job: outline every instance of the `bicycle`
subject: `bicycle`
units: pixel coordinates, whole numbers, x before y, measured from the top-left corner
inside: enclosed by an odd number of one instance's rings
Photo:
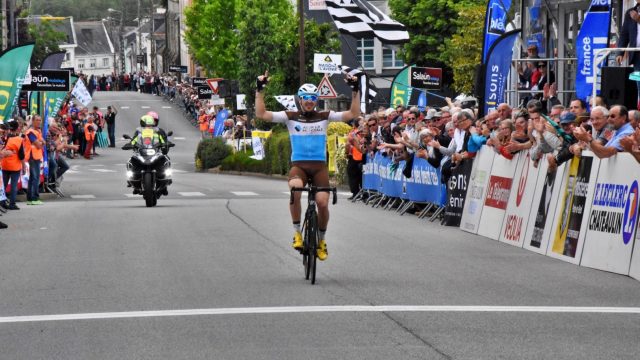
[[[331,192],[333,195],[332,205],[337,204],[337,193],[336,187],[315,187],[310,180],[306,187],[293,187],[290,191],[290,204],[294,204],[294,192],[308,192],[308,203],[302,227],[303,241],[303,247],[300,251],[303,257],[303,264],[305,272],[305,279],[308,280],[311,278],[311,284],[315,284],[316,274],[318,240],[318,222],[315,195],[319,192]]]

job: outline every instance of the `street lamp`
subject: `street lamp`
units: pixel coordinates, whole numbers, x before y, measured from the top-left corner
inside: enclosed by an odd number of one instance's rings
[[[124,47],[124,21],[123,17],[124,15],[123,11],[117,10],[112,8],[108,8],[108,12],[112,13],[113,12],[120,13],[120,23],[119,40],[120,46],[119,44],[120,56],[120,67],[121,73],[125,73]],[[115,65],[114,63],[114,67],[115,69]]]

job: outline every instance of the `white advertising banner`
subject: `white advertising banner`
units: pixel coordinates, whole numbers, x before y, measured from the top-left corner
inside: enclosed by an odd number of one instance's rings
[[[556,214],[553,219],[552,231],[547,251],[548,256],[576,264],[580,263],[588,221],[588,215],[590,211],[596,183],[600,160],[591,153],[585,151],[580,158],[575,157],[568,164],[560,189],[560,200]]]
[[[325,1],[326,0],[309,0],[309,10],[326,10],[327,8]]]
[[[559,166],[555,172],[548,172],[548,163],[545,156],[539,163],[537,171],[538,176],[536,186],[531,204],[532,208],[530,216],[531,220],[527,224],[525,237],[523,245],[524,248],[540,254],[546,254],[549,239],[551,232],[552,219],[555,217],[560,190],[559,190],[564,174],[566,163]]]
[[[600,167],[591,204],[591,210],[583,220],[587,225],[582,257],[580,265],[621,274],[628,275],[638,219],[638,179],[640,179],[640,167],[632,156],[626,153],[620,153],[613,157],[601,160]]]
[[[484,236],[495,240],[499,239],[506,210],[510,196],[514,175],[518,161],[517,156],[510,160],[500,155],[495,155],[487,188],[486,195],[484,200],[480,223],[478,227],[478,235]]]
[[[314,56],[314,73],[337,74],[341,74],[341,70],[338,66],[342,64],[342,55],[338,54],[327,54],[315,53]]]
[[[493,149],[486,146],[483,146],[474,159],[467,192],[460,224],[460,228],[465,231],[476,234],[477,233],[488,183],[495,155]]]
[[[499,240],[515,246],[522,247],[524,242],[528,223],[532,217],[530,214],[533,210],[532,202],[538,179],[538,169],[534,166],[534,162],[530,160],[530,155],[528,151],[519,152],[517,159],[518,161],[507,207]]]

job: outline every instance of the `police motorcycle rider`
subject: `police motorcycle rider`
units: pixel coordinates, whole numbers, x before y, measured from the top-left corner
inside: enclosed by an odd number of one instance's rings
[[[319,92],[317,87],[312,84],[303,84],[299,89],[296,96],[300,111],[294,112],[285,111],[275,112],[266,111],[263,91],[268,82],[268,72],[257,77],[256,84],[255,108],[257,117],[266,121],[278,122],[286,124],[289,130],[292,153],[291,158],[291,166],[288,177],[289,188],[304,186],[310,177],[316,187],[326,187],[330,186],[326,159],[326,140],[328,123],[337,121],[348,122],[360,115],[360,101],[359,84],[360,78],[347,75],[346,82],[353,89],[350,110],[341,112],[327,111],[317,111]],[[318,220],[319,240],[317,254],[319,260],[324,261],[328,256],[325,235],[329,219],[329,213],[328,204],[330,195],[326,192],[317,192],[316,197],[316,204],[318,208]],[[301,193],[297,192],[294,196],[294,201],[289,207],[294,230],[293,242],[292,247],[297,250],[302,249],[303,245],[301,230]]]
[[[161,152],[168,162],[170,160],[167,154],[168,154],[169,148],[176,145],[168,140],[167,137],[171,135],[173,132],[166,133],[161,129],[157,127],[158,123],[157,114],[155,119],[152,115],[147,114],[142,116],[140,119],[140,127],[137,128],[132,137],[124,136],[131,140],[121,148],[124,150],[130,150],[135,148],[138,144],[142,145],[159,144]],[[130,180],[127,180],[127,187],[134,187],[133,194],[141,194],[142,192],[141,186],[136,188]],[[167,187],[166,186],[162,188],[161,195],[168,195]],[[130,160],[127,166],[127,170],[135,170]],[[170,180],[167,185],[171,184]]]
[[[159,122],[159,116],[157,112],[153,111],[149,111],[146,115],[151,116],[154,120],[154,129],[158,134],[159,137],[163,138],[165,143],[168,143],[168,138],[167,134],[164,129],[163,129],[158,126]],[[163,154],[166,155],[168,154],[168,147],[163,147],[162,150]]]

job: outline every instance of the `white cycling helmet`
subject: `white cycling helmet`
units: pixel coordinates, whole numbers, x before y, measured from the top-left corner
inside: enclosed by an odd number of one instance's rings
[[[299,98],[304,95],[313,95],[318,96],[319,94],[318,89],[315,85],[308,83],[301,85],[300,87],[297,94]]]

